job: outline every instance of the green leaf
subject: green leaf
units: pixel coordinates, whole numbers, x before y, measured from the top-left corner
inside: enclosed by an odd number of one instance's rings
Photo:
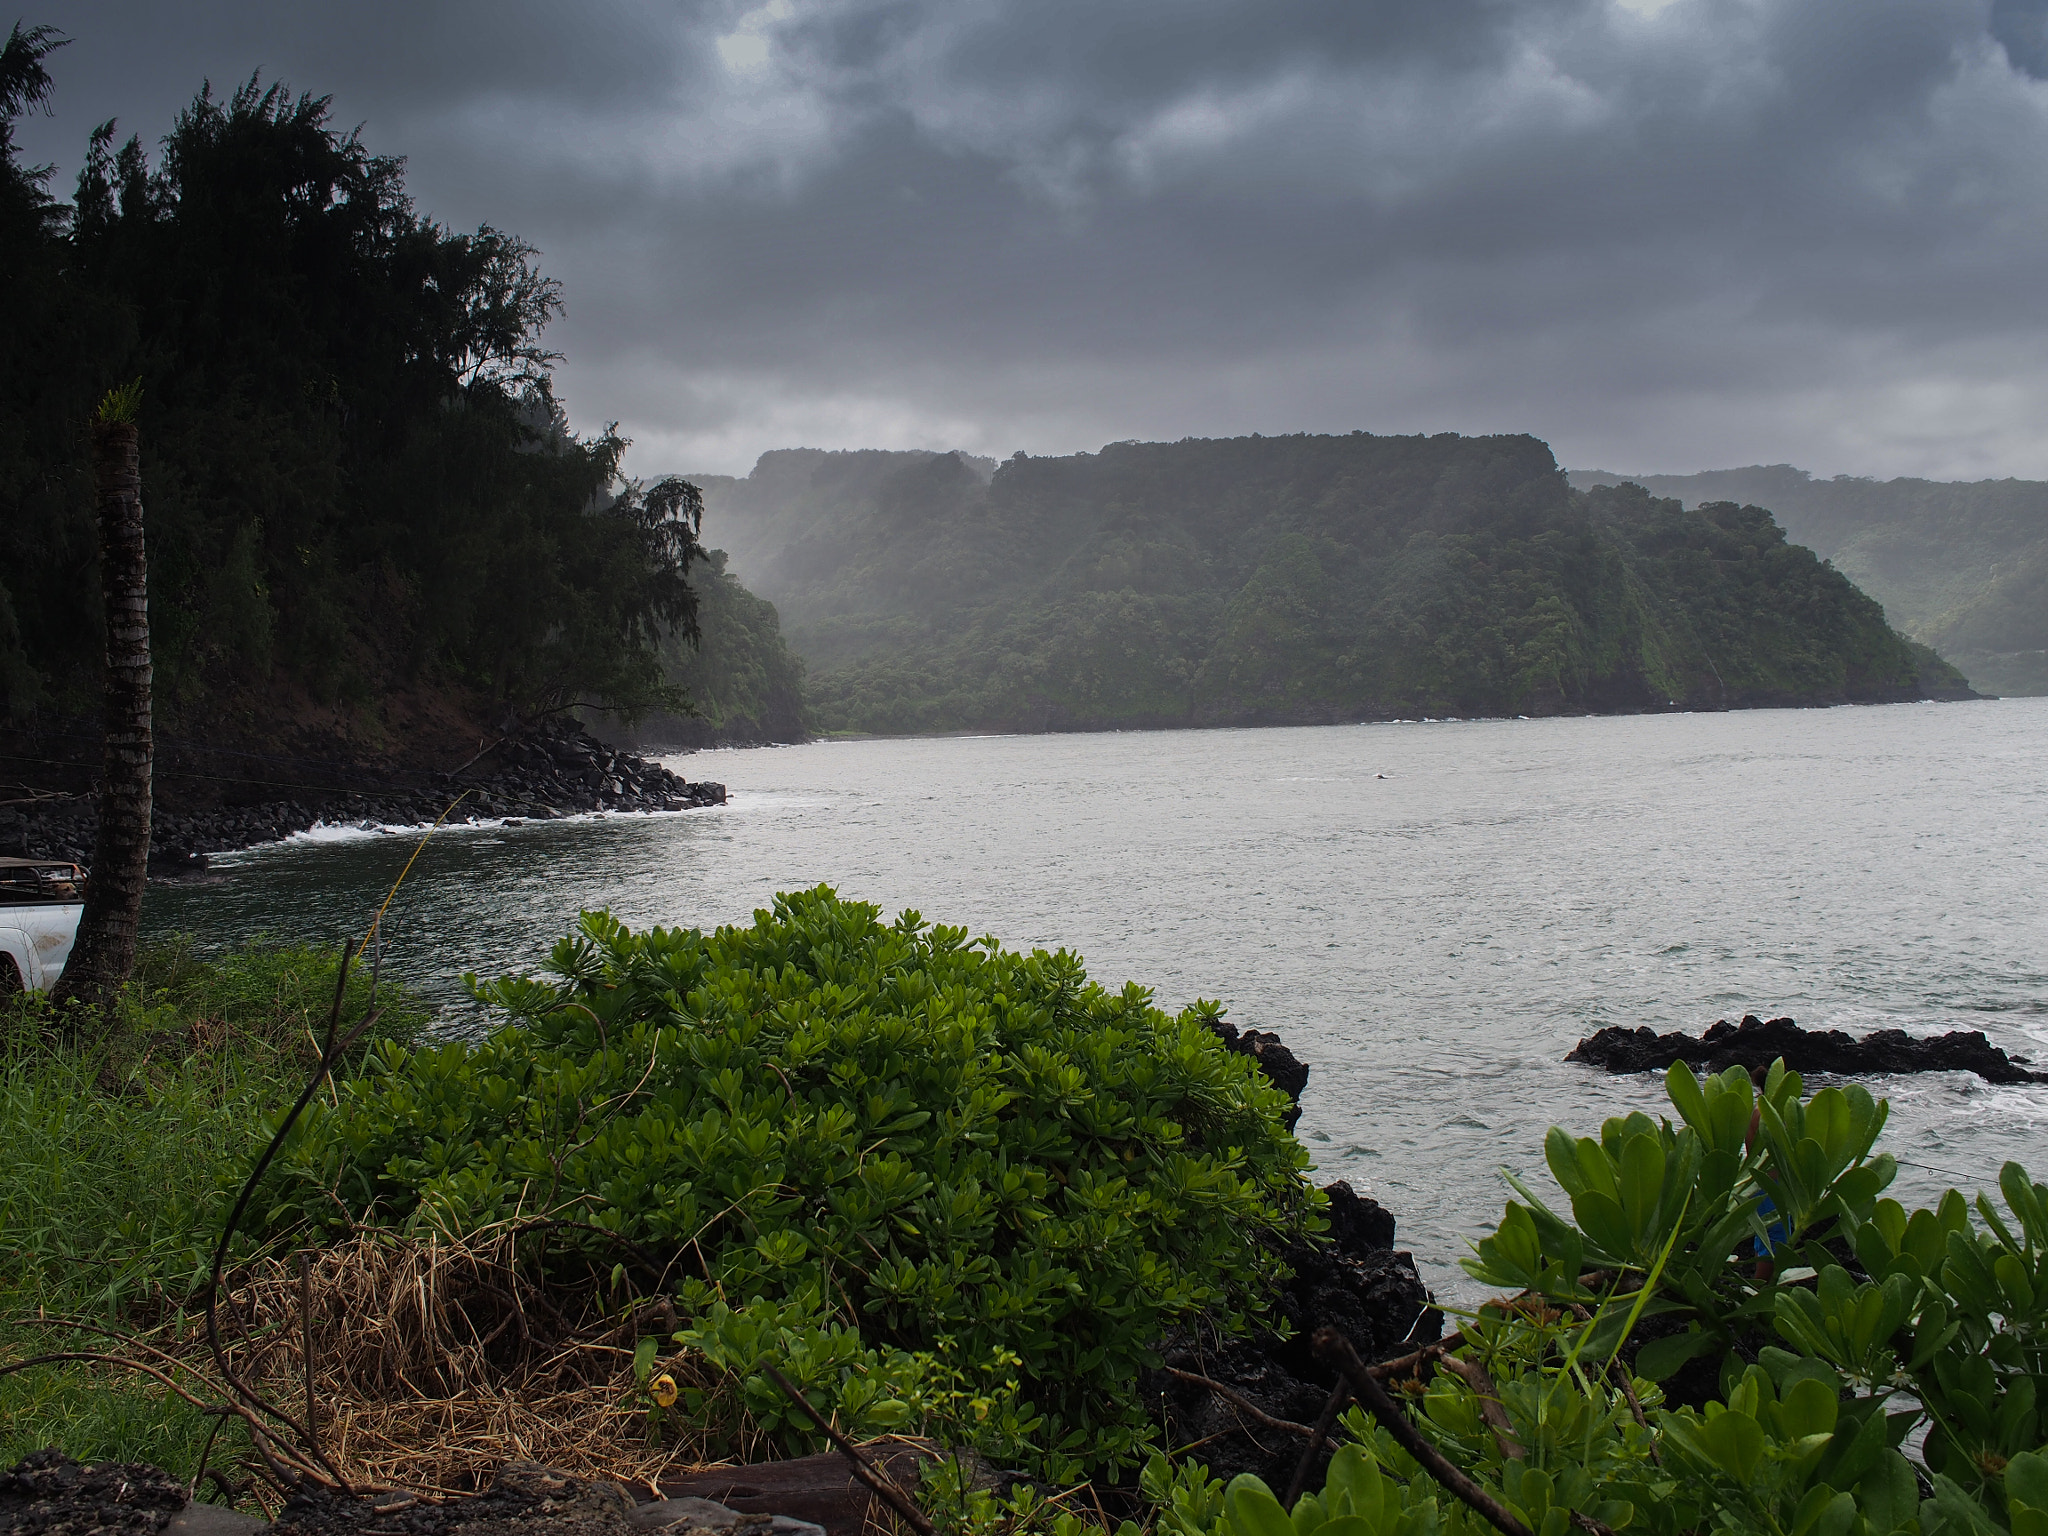
[[[1837,1394],[1817,1379],[1806,1377],[1794,1383],[1781,1399],[1777,1409],[1780,1432],[1785,1439],[1802,1439],[1808,1436],[1832,1433],[1841,1406]]]
[[[1340,1499],[1346,1503],[1351,1514],[1365,1518],[1377,1530],[1395,1510],[1387,1507],[1398,1502],[1389,1498],[1391,1492],[1375,1459],[1354,1443],[1340,1447],[1332,1456],[1326,1480],[1325,1500]],[[1343,1536],[1334,1532],[1328,1536]]]
[[[1992,1267],[1994,1276],[2008,1303],[2008,1316],[2024,1317],[2033,1311],[2035,1300],[2034,1289],[2025,1265],[2017,1255],[2010,1253],[2001,1253],[1993,1261]]]
[[[1590,1138],[1579,1138],[1574,1144],[1574,1154],[1585,1188],[1613,1200],[1618,1200],[1619,1192],[1615,1177],[1614,1167],[1601,1143]]]
[[[2048,1247],[2048,1201],[2018,1162],[2008,1161],[2002,1166],[1999,1177],[1999,1186],[2009,1208],[2021,1222],[2030,1245],[2036,1248]]]
[[[1857,1500],[1851,1492],[1840,1492],[1827,1502],[1813,1528],[1813,1536],[1847,1536],[1857,1517]]]
[[[1653,1133],[1632,1137],[1624,1144],[1619,1185],[1622,1206],[1634,1244],[1639,1245],[1652,1238],[1652,1225],[1657,1215],[1664,1180],[1665,1156],[1660,1140]]]
[[[1698,1079],[1690,1065],[1683,1061],[1674,1061],[1666,1072],[1667,1095],[1686,1123],[1694,1128],[1704,1139],[1712,1136],[1707,1103]]]
[[[1715,1352],[1720,1347],[1716,1336],[1704,1332],[1692,1331],[1654,1340],[1643,1345],[1636,1358],[1634,1369],[1636,1374],[1651,1381],[1664,1381],[1690,1360]]]
[[[1560,1127],[1552,1126],[1545,1135],[1544,1150],[1546,1162],[1556,1180],[1568,1197],[1575,1196],[1587,1186],[1578,1164],[1578,1153],[1572,1137]]]
[[[2005,1489],[2009,1499],[2016,1499],[2038,1511],[2048,1511],[2048,1452],[2034,1451],[2016,1454],[2008,1460],[2004,1476]]]
[[[1748,1483],[1763,1455],[1765,1438],[1760,1425],[1750,1415],[1730,1410],[1706,1421],[1700,1432],[1700,1438],[1715,1462],[1737,1482]]]
[[[1298,1536],[1295,1525],[1268,1486],[1253,1474],[1243,1473],[1233,1478],[1225,1493],[1225,1508],[1233,1536]]]
[[[1936,1474],[1933,1479],[1934,1496],[1922,1504],[1923,1527],[1931,1533],[1939,1531],[1944,1536],[2002,1536],[2000,1529],[1989,1517],[1977,1500],[1946,1475]]]
[[[1617,1262],[1627,1260],[1635,1247],[1632,1234],[1620,1205],[1610,1196],[1589,1188],[1572,1198],[1573,1215],[1579,1227],[1604,1255]]]
[[[1912,1467],[1897,1450],[1886,1449],[1878,1462],[1856,1484],[1858,1501],[1876,1536],[1888,1536],[1893,1531],[1909,1526],[1918,1512],[1919,1488]]]

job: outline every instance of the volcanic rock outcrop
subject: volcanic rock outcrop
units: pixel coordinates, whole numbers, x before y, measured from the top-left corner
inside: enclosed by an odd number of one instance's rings
[[[1251,1029],[1241,1030],[1229,1022],[1220,1019],[1209,1021],[1209,1026],[1231,1052],[1250,1057],[1273,1085],[1288,1095],[1294,1105],[1283,1119],[1290,1133],[1299,1121],[1301,1096],[1306,1087],[1310,1070],[1274,1034]]]
[[[1764,1020],[1748,1014],[1738,1025],[1719,1020],[1697,1038],[1678,1031],[1659,1034],[1648,1027],[1610,1026],[1579,1042],[1565,1060],[1597,1066],[1615,1074],[1664,1070],[1677,1061],[1715,1073],[1736,1065],[1755,1072],[1782,1057],[1789,1069],[1802,1073],[1863,1076],[1942,1071],[1968,1071],[1996,1084],[2048,1083],[2048,1072],[2033,1071],[1991,1043],[1981,1031],[1951,1031],[1938,1036],[1914,1037],[1899,1029],[1878,1030],[1858,1039],[1840,1030],[1804,1031],[1790,1016]]]
[[[1367,1362],[1391,1358],[1441,1338],[1443,1321],[1407,1252],[1393,1250],[1394,1216],[1339,1181],[1327,1186],[1329,1230],[1326,1243],[1296,1241],[1282,1252],[1292,1275],[1272,1305],[1270,1332],[1220,1343],[1197,1329],[1176,1333],[1162,1347],[1162,1368],[1145,1374],[1140,1387],[1163,1420],[1169,1442],[1179,1447],[1200,1443],[1199,1458],[1225,1482],[1240,1472],[1253,1472],[1277,1490],[1286,1486],[1307,1443],[1301,1433],[1262,1422],[1258,1415],[1292,1425],[1313,1425],[1336,1379],[1312,1354],[1308,1340],[1325,1324],[1341,1330]],[[1289,1324],[1289,1337],[1281,1339],[1278,1325]]]
[[[300,789],[280,798],[177,812],[159,808],[151,820],[151,873],[172,874],[204,868],[207,854],[282,840],[318,825],[354,825],[365,829],[428,825],[443,817],[458,825],[483,819],[548,820],[580,813],[673,811],[724,804],[727,792],[721,783],[687,781],[660,764],[608,747],[571,722],[550,722],[508,738],[459,771],[401,778],[365,770],[352,776],[330,771],[327,777],[345,782]],[[94,796],[51,799],[17,811],[0,806],[0,853],[90,862],[97,822]]]

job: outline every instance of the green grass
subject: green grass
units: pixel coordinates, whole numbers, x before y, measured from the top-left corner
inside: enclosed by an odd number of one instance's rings
[[[186,939],[147,951],[110,1025],[67,1036],[46,1000],[33,994],[0,1002],[0,1304],[0,1364],[46,1351],[114,1347],[78,1332],[29,1321],[39,1316],[77,1318],[124,1330],[177,1332],[191,1318],[227,1208],[267,1137],[266,1118],[290,1105],[311,1071],[334,994],[336,953],[259,940],[218,959],[203,958]],[[146,1377],[94,1365],[60,1365],[0,1376],[0,1467],[46,1444],[83,1459],[147,1460],[188,1477],[213,1421]],[[387,980],[377,997],[387,1007],[378,1035],[416,1036],[430,1015]],[[343,1019],[361,1019],[370,1001],[367,974],[352,975]],[[246,1442],[224,1431],[213,1464],[234,1460]]]

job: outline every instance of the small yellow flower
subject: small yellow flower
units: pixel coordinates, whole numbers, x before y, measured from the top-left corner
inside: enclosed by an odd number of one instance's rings
[[[650,1385],[652,1395],[657,1404],[664,1409],[672,1407],[678,1397],[678,1387],[672,1375],[665,1373],[653,1379]]]

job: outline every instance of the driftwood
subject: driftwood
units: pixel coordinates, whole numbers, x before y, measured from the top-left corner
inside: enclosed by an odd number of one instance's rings
[[[792,1402],[827,1438],[848,1463],[854,1476],[880,1498],[920,1536],[933,1536],[933,1525],[886,1469],[877,1468],[862,1451],[817,1410],[794,1384],[776,1367],[764,1363],[763,1369]]]

